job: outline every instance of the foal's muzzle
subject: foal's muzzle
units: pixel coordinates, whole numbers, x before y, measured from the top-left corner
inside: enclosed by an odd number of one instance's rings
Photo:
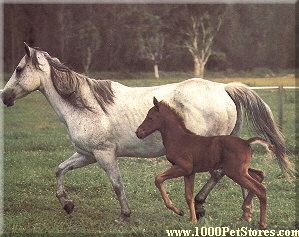
[[[4,104],[8,107],[13,106],[14,104],[15,96],[16,98],[15,94],[12,89],[8,89],[4,91],[0,94],[2,95],[0,96]]]
[[[145,131],[139,128],[138,128],[136,132],[137,137],[140,139],[144,139],[146,136]]]

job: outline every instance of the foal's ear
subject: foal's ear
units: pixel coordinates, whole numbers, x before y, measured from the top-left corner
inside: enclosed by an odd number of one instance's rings
[[[155,107],[157,110],[158,112],[159,110],[159,102],[158,101],[154,96],[153,100],[153,104],[154,102]]]
[[[30,47],[25,43],[27,42],[24,42],[25,48],[26,53],[28,57],[31,57],[31,52]]]

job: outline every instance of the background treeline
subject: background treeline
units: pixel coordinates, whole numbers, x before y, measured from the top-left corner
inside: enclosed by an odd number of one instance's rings
[[[140,4],[131,5],[127,4],[68,4],[4,4],[4,72],[11,72],[24,54],[23,41],[27,42],[31,46],[38,47],[46,51],[51,55],[57,57],[64,63],[79,72],[90,71],[115,71],[144,72],[153,70],[153,64],[159,64],[159,69],[165,71],[194,71],[194,64],[193,59],[185,44],[187,26],[185,21],[190,17],[190,9],[193,9],[192,14],[203,15],[207,5],[198,5]],[[213,71],[230,70],[251,70],[255,68],[266,68],[276,71],[283,69],[293,69],[295,65],[295,4],[235,4],[233,5],[208,5],[209,8],[223,8],[223,15],[221,27],[215,36],[211,49],[211,55],[206,65],[208,69]],[[155,59],[149,57],[147,51],[149,42],[157,48],[153,56]],[[211,22],[218,15],[213,15],[206,19]]]

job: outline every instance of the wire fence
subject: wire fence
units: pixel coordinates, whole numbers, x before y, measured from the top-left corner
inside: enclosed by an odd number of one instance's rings
[[[299,87],[285,86],[269,86],[265,87],[248,87],[254,90],[272,89],[278,89],[278,123],[281,130],[283,130],[283,123],[284,109],[283,111],[284,103],[284,90],[287,89],[299,89]]]
[[[278,89],[279,93],[278,94],[278,121],[280,129],[283,130],[283,113],[284,95],[284,90],[287,89],[299,89],[299,87],[285,86],[267,86],[263,87],[248,87],[254,90],[274,89]],[[0,94],[2,93],[3,89],[0,89]]]

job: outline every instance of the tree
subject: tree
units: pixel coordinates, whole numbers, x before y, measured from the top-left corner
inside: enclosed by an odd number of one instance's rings
[[[186,31],[185,33],[187,37],[185,40],[184,46],[188,49],[191,54],[193,58],[194,64],[194,76],[199,77],[204,77],[204,69],[207,62],[211,53],[211,48],[214,38],[216,34],[219,30],[221,26],[223,19],[224,11],[225,7],[221,5],[186,5],[186,13],[188,17]]]
[[[149,63],[170,71],[177,70],[191,71],[196,64],[200,71],[207,67],[205,63],[211,51],[223,52],[227,57],[228,64],[234,70],[251,70],[256,67],[263,67],[275,70],[293,68],[295,60],[295,11],[294,4],[230,4],[226,5],[208,4],[196,4],[190,5],[174,4],[30,4],[4,4],[4,64],[4,71],[9,72],[15,68],[16,64],[24,54],[23,41],[34,47],[38,47],[61,59],[62,62],[78,71],[144,71],[153,68]],[[153,61],[151,53],[156,57]],[[166,61],[164,55],[169,55]],[[225,18],[222,16],[225,10]],[[201,64],[196,63],[201,60]]]
[[[155,78],[159,79],[159,71],[158,66],[160,62],[163,58],[164,38],[164,35],[161,33],[156,33],[158,34],[148,36],[146,37],[141,37],[140,40],[140,45],[141,57],[148,59],[152,62],[154,66],[154,70]]]
[[[131,36],[131,40],[133,40],[138,52],[136,57],[140,60],[146,60],[150,61],[154,68],[155,77],[159,79],[159,71],[158,66],[163,58],[164,46],[164,35],[161,30],[162,24],[161,18],[157,10],[156,6],[142,5],[144,6],[137,6],[133,7],[127,11],[127,15],[124,17],[126,28]]]
[[[100,37],[97,29],[95,25],[90,20],[86,20],[80,25],[79,34],[79,42],[82,46],[82,60],[83,66],[85,73],[88,73],[95,53],[99,48],[100,44]]]

